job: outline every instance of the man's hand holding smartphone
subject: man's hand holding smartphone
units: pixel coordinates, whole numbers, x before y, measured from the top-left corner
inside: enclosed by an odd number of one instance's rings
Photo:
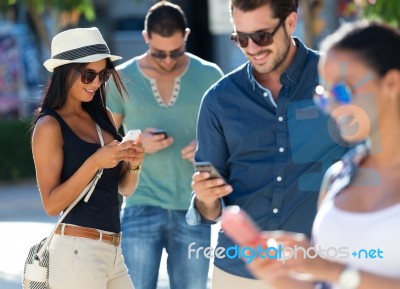
[[[157,129],[149,132],[153,135],[163,135],[163,138],[161,139],[165,139],[168,138],[168,135],[165,129]]]
[[[169,136],[167,132],[163,129],[150,128],[146,128],[144,131],[143,136],[143,143],[146,149],[146,153],[151,154],[155,153],[161,150],[165,149],[173,144],[173,138]]]
[[[210,220],[216,220],[221,214],[221,207],[220,198],[229,194],[233,191],[232,187],[228,184],[226,182],[214,167],[208,162],[202,162],[200,163],[196,162],[195,165],[196,171],[192,178],[192,188],[195,193],[196,197],[195,203],[197,208],[202,215],[206,218]]]

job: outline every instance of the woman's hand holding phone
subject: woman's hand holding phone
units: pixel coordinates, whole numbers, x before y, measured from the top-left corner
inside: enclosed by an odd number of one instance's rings
[[[248,246],[253,247],[253,246],[262,245],[263,241],[260,229],[257,226],[250,218],[246,213],[237,206],[228,206],[223,210],[222,217],[221,226],[225,234],[233,240],[237,244],[242,247]]]
[[[252,256],[251,262],[246,262],[247,267],[257,278],[275,282],[278,280],[278,284],[283,280],[286,285],[287,279],[280,279],[280,277],[289,277],[294,279],[294,284],[298,284],[296,280],[306,281],[315,280],[312,274],[305,272],[317,271],[324,266],[324,260],[320,258],[312,259],[297,257],[287,255],[285,249],[291,249],[290,252],[294,252],[296,246],[307,250],[310,246],[309,240],[304,234],[280,231],[261,232],[246,213],[237,206],[228,206],[223,210],[221,226],[225,234],[233,240],[238,245],[242,248],[247,247],[254,248],[260,246],[265,252],[263,256]],[[303,287],[307,289],[312,287]]]

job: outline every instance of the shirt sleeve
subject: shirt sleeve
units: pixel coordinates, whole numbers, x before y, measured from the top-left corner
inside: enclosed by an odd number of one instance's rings
[[[224,75],[223,71],[217,65],[213,65],[212,68],[213,69],[208,69],[207,77],[208,77],[210,85],[210,87],[212,86],[221,79]]]
[[[117,113],[123,115],[125,114],[124,105],[124,101],[122,97],[119,93],[115,85],[114,80],[110,79],[107,84],[107,98],[106,102],[107,106],[110,110],[113,113]]]
[[[228,150],[223,132],[222,125],[219,117],[221,113],[215,99],[215,95],[212,88],[205,95],[201,104],[200,109],[197,126],[197,136],[198,144],[195,156],[195,161],[210,161],[225,179],[229,181],[228,174],[228,170],[226,165],[228,156]],[[209,220],[203,217],[197,209],[195,205],[195,195],[193,191],[191,198],[191,202],[188,210],[186,216],[187,223],[190,225],[207,224],[214,224],[218,222],[219,218],[216,220]],[[224,208],[225,206],[224,200],[220,197],[221,207]]]
[[[218,95],[215,91],[216,87],[220,90],[223,88],[218,88],[219,84],[218,82],[214,87],[207,91],[201,103],[198,117],[196,137],[197,137],[198,145],[195,154],[195,161],[207,161],[211,162],[221,175],[229,182],[229,172],[227,164],[229,157],[229,151],[224,132],[226,124],[221,117],[224,115],[222,105],[217,97]]]
[[[210,220],[203,217],[197,209],[195,205],[195,194],[196,193],[192,192],[190,204],[189,208],[186,214],[186,218],[187,224],[193,226],[201,224],[205,224],[212,225],[217,223],[220,221],[220,217],[215,220]],[[225,208],[225,204],[222,198],[220,198],[221,208],[223,209]]]

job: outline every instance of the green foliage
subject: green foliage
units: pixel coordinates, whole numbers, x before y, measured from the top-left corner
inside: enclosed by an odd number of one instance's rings
[[[94,21],[96,17],[94,4],[93,4],[92,0],[4,0],[0,0],[0,10],[5,11],[9,6],[17,4],[26,5],[33,7],[37,14],[41,15],[45,10],[46,7],[50,7],[55,9],[61,13],[66,12],[78,11],[83,14],[87,21]]]
[[[400,0],[375,0],[373,1],[369,0],[367,5],[363,5],[362,12],[362,16],[371,19],[377,20],[381,20],[394,26],[400,28]]]
[[[14,181],[29,178],[33,178],[35,174],[30,142],[31,134],[31,120],[0,120],[0,181]]]
[[[96,15],[93,3],[92,4],[92,0],[82,0],[80,6],[79,4],[79,9],[83,14],[87,21],[94,21],[96,17]]]

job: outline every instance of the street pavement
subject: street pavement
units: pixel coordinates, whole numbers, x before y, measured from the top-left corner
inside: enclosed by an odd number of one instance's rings
[[[42,207],[39,192],[33,180],[11,185],[0,183],[0,285],[0,289],[22,289],[21,281],[24,262],[30,247],[49,234],[57,219],[47,216]],[[164,250],[161,262],[157,289],[169,289],[169,284],[166,266],[166,259],[167,255]],[[218,227],[213,226],[212,239],[212,246],[214,246],[216,234]]]

